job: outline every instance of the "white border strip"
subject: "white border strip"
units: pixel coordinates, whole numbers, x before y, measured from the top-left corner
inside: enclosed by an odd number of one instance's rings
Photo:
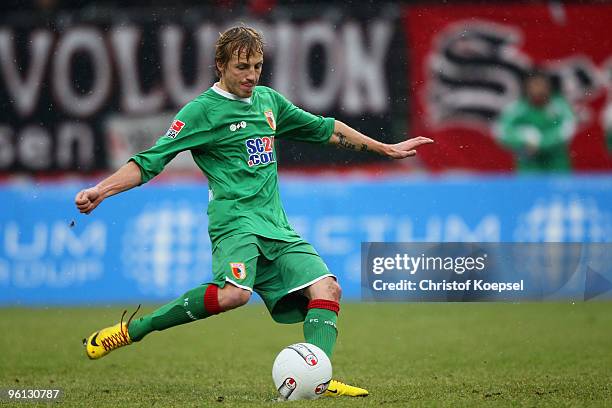
[[[247,286],[243,285],[241,285],[235,282],[227,277],[225,277],[226,281],[227,282],[228,282],[239,288],[246,290],[247,290],[252,293],[253,291],[253,289]]]
[[[330,273],[319,277],[307,283],[295,288],[290,290],[286,293],[292,293],[296,291],[300,290],[313,284],[327,277],[334,277],[337,282],[337,277]]]
[[[337,280],[336,276],[330,273],[319,277],[313,280],[298,287],[292,289],[287,292],[288,293],[292,293],[296,291],[300,290],[313,284],[327,277],[332,277],[336,279]],[[227,277],[225,277],[226,282],[228,282],[239,288],[246,290],[247,290],[252,293],[253,289],[247,286],[243,285],[241,285],[232,280]]]

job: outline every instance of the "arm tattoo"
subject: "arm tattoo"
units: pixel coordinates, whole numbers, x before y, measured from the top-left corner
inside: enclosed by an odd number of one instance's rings
[[[368,150],[368,146],[366,144],[362,144],[361,147],[360,151],[361,150],[363,152],[367,152]]]
[[[344,136],[341,132],[337,132],[337,133],[339,140],[338,145],[344,148],[352,150],[355,150],[356,146],[348,141],[347,139],[346,141],[346,136]]]

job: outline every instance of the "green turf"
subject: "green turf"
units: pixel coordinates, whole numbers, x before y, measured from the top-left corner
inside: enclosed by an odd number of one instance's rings
[[[369,388],[371,396],[365,399],[338,398],[288,404],[292,407],[381,406],[415,407],[538,406],[560,407],[612,406],[612,303],[587,302],[568,304],[344,304],[339,323],[340,335],[334,358],[334,377]],[[59,406],[141,406],[145,407],[230,406],[277,406],[271,378],[271,364],[277,352],[285,345],[302,340],[301,325],[284,326],[273,323],[261,305],[254,305],[200,322],[152,334],[140,343],[117,351],[99,361],[89,361],[84,354],[80,339],[95,329],[114,322],[120,315],[120,308],[74,309],[0,309],[0,388],[61,387],[66,394]]]

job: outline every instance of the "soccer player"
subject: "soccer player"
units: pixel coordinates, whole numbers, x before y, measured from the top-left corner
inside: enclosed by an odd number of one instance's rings
[[[576,129],[576,121],[570,105],[561,94],[555,92],[551,78],[543,71],[535,70],[526,77],[523,86],[524,96],[504,109],[500,116],[495,130],[502,144],[516,153],[518,170],[522,172],[540,172],[544,171],[567,172],[571,171],[571,162],[568,148]]]
[[[402,159],[416,154],[415,148],[433,141],[419,136],[393,145],[380,143],[333,119],[313,115],[298,108],[273,89],[257,85],[263,67],[263,38],[256,30],[241,26],[227,29],[216,42],[216,69],[219,81],[179,111],[166,134],[151,148],[134,156],[116,172],[93,187],[80,191],[74,200],[81,213],[89,214],[106,198],[145,183],[161,172],[166,164],[180,152],[189,150],[195,162],[206,176],[209,184],[209,233],[213,249],[213,280],[190,290],[177,299],[138,319],[125,321],[92,333],[84,342],[87,356],[92,359],[101,358],[114,349],[140,341],[149,333],[198,320],[245,305],[254,291],[260,295],[274,320],[280,323],[303,323],[304,341],[317,345],[331,357],[337,337],[337,320],[341,290],[337,281],[313,247],[299,236],[290,225],[280,201],[274,138],[334,144],[347,149],[369,151],[397,159]],[[332,380],[325,395],[365,396],[369,391]]]

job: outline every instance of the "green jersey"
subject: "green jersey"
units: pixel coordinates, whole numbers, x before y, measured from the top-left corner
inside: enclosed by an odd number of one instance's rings
[[[517,166],[520,171],[569,171],[571,167],[568,149],[568,145],[575,131],[575,119],[570,106],[562,96],[554,96],[547,105],[541,108],[532,105],[526,99],[522,99],[509,106],[502,114],[499,120],[496,132],[501,139],[502,143],[517,153]],[[536,147],[535,153],[529,153],[527,146]]]
[[[243,99],[213,86],[182,108],[176,116],[168,132],[151,148],[130,158],[141,168],[142,184],[147,182],[161,172],[166,164],[180,152],[189,150],[196,164],[207,177],[209,185],[209,202],[208,209],[210,238],[214,248],[222,238],[241,233],[250,233],[272,239],[292,241],[300,238],[290,225],[281,203],[278,185],[275,139],[287,139],[318,143],[327,143],[334,129],[334,119],[313,115],[295,106],[273,89],[261,86],[255,87],[251,97]]]

